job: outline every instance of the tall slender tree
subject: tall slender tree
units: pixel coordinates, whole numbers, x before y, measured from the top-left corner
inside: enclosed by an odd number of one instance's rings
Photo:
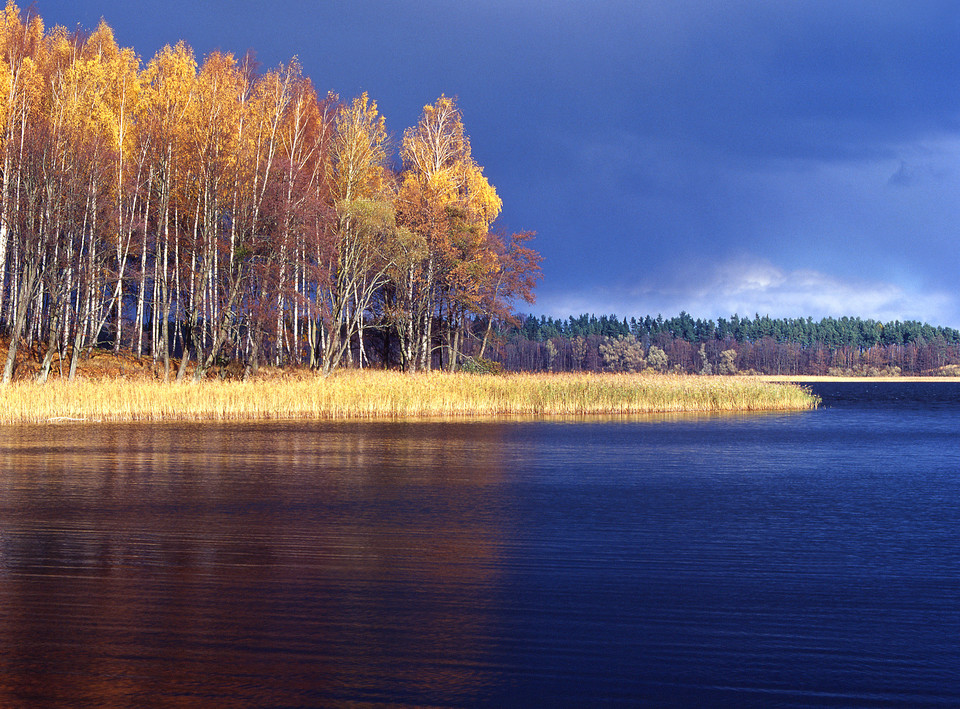
[[[406,300],[403,308],[406,322],[399,324],[398,333],[407,353],[411,355],[405,362],[407,369],[430,369],[432,360],[434,320],[438,313],[447,312],[447,324],[450,328],[459,318],[463,283],[459,278],[464,261],[473,260],[477,263],[482,260],[483,242],[490,227],[501,211],[502,201],[473,158],[469,139],[464,130],[462,115],[453,99],[442,95],[435,103],[425,106],[417,126],[405,130],[401,151],[404,169],[397,201],[401,224],[421,235],[427,246],[426,260],[408,272],[406,281],[396,289]]]

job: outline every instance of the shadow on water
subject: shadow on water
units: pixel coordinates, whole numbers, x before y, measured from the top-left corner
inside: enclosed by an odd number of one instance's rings
[[[874,408],[921,409],[960,408],[960,382],[951,381],[907,382],[863,380],[865,381],[817,382],[803,385],[822,399],[822,406],[833,408],[859,408],[870,407]]]

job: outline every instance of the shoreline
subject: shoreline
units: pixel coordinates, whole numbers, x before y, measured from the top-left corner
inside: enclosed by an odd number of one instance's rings
[[[758,380],[774,383],[780,382],[789,383],[847,382],[880,383],[955,383],[960,382],[960,377],[954,376],[856,376],[831,375],[753,375]]]
[[[0,424],[104,422],[320,420],[324,421],[457,419],[686,413],[800,411],[815,408],[820,401],[796,383],[762,382],[757,377],[623,374],[525,374],[479,375],[438,372],[411,374],[379,370],[341,371],[327,378],[316,375],[271,380],[225,381],[211,380],[164,384],[156,381],[115,378],[88,379],[72,382],[55,380],[42,384],[20,381],[0,389]]]

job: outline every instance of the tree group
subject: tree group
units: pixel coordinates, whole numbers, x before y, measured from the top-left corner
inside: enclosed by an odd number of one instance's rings
[[[10,335],[3,380],[10,381],[21,344],[39,344],[43,355],[40,377],[45,379],[53,361],[68,362],[71,377],[81,354],[92,346],[130,347],[137,355],[163,361],[166,379],[173,376],[171,358],[180,353],[179,378],[193,360],[197,378],[224,359],[241,359],[250,365],[304,363],[328,372],[347,363],[362,367],[372,356],[366,341],[376,334],[378,362],[411,370],[458,366],[465,337],[477,337],[482,353],[494,322],[510,318],[509,303],[516,298],[531,300],[540,257],[526,245],[529,234],[505,236],[492,229],[502,202],[473,157],[456,100],[443,96],[425,108],[417,125],[404,131],[396,162],[378,105],[365,94],[351,100],[319,94],[296,61],[262,73],[253,59],[215,51],[200,63],[186,44],[165,47],[144,65],[133,49],[119,48],[106,22],[88,34],[57,27],[47,31],[38,17],[9,1],[0,22],[0,325]],[[480,334],[472,325],[479,319],[488,325]]]

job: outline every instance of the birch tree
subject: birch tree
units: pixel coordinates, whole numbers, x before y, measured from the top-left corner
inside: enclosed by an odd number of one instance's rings
[[[143,113],[140,128],[140,136],[149,136],[148,160],[152,207],[151,227],[155,234],[152,306],[153,315],[152,334],[154,357],[161,356],[164,366],[164,380],[168,381],[171,375],[170,346],[171,315],[177,280],[176,259],[181,211],[186,209],[186,152],[189,144],[186,130],[187,118],[196,100],[197,64],[192,51],[182,42],[173,47],[166,46],[149,62],[142,78],[144,86]]]
[[[363,357],[362,334],[365,316],[375,293],[383,285],[390,262],[390,243],[397,223],[389,197],[387,175],[387,137],[384,117],[379,114],[376,104],[365,93],[342,108],[336,119],[331,151],[332,195],[336,216],[335,261],[331,263],[326,284],[317,292],[326,296],[326,345],[323,351],[322,367],[324,374],[329,374],[350,350],[353,337],[360,336],[360,362]]]
[[[432,366],[434,319],[445,306],[449,315],[456,307],[462,284],[458,283],[457,270],[465,259],[476,259],[489,227],[500,213],[502,202],[473,158],[469,139],[464,131],[462,116],[453,99],[442,96],[435,103],[425,106],[417,126],[405,130],[401,151],[404,169],[397,201],[401,224],[421,235],[427,246],[426,260],[416,268],[411,268],[405,281],[396,289],[404,303],[404,322],[399,323],[398,333],[407,350],[416,356],[404,362],[407,370],[428,369]],[[451,367],[457,364],[452,356]]]

